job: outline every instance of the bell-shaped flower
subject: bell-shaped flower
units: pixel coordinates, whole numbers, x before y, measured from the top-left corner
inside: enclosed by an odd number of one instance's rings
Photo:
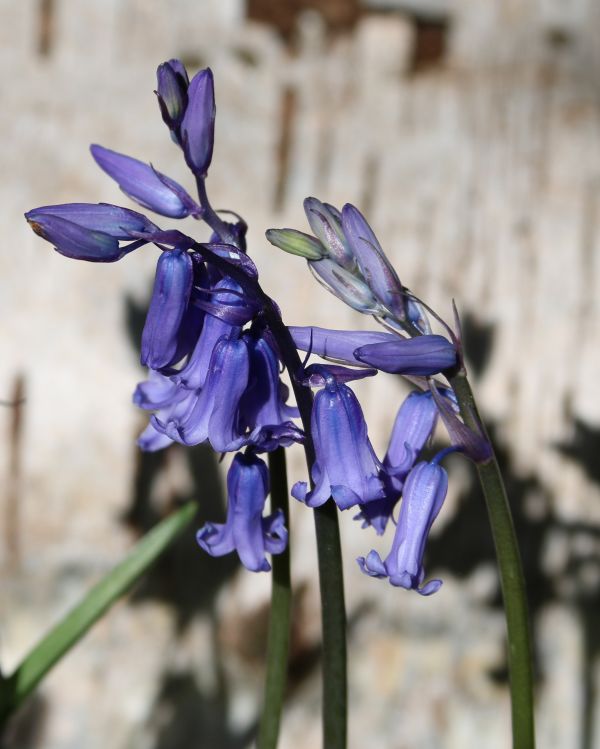
[[[324,358],[348,363],[354,366],[365,366],[355,358],[354,353],[357,349],[372,343],[383,343],[395,341],[398,337],[393,334],[380,331],[352,331],[328,329],[315,326],[311,327],[289,326],[288,328],[298,349],[315,354]]]
[[[184,414],[171,415],[165,420],[158,415],[152,416],[152,423],[158,431],[165,434],[174,440],[188,446],[196,445],[208,440],[213,448],[219,452],[235,451],[252,440],[252,435],[247,435],[240,429],[239,406],[240,399],[247,386],[249,371],[249,355],[247,343],[243,338],[221,338],[216,344],[212,353],[204,386],[200,391],[196,390],[196,398]]]
[[[227,515],[225,524],[207,523],[197,532],[197,542],[206,552],[213,556],[220,556],[236,551],[243,565],[251,571],[270,571],[270,565],[266,558],[266,553],[279,554],[286,548],[288,535],[282,510],[263,518],[264,505],[269,491],[269,476],[267,466],[261,459],[250,453],[243,454],[239,453],[234,458],[228,473],[227,482],[228,496]]]
[[[157,88],[155,92],[157,96],[161,113],[163,120],[171,132],[173,138],[177,143],[179,140],[179,127],[187,106],[188,100],[187,90],[189,85],[189,78],[184,65],[178,59],[173,59],[159,65],[157,72]]]
[[[328,377],[326,386],[316,394],[311,418],[311,428],[315,447],[316,459],[312,469],[312,478],[315,484],[314,489],[309,491],[306,482],[297,482],[292,489],[292,495],[312,507],[321,506],[331,496],[341,510],[355,505],[369,502],[384,497],[384,487],[379,475],[381,467],[368,438],[367,427],[359,402],[350,388],[337,382],[334,377]]]
[[[430,462],[420,462],[410,472],[405,483],[397,526],[391,549],[384,562],[374,549],[366,557],[360,557],[357,561],[363,572],[371,576],[380,578],[387,577],[392,585],[415,590],[423,595],[429,595],[437,591],[442,584],[441,580],[433,579],[423,585],[425,574],[423,563],[426,542],[431,527],[440,510],[446,495],[448,481],[446,471],[434,460]]]
[[[275,352],[265,337],[259,334],[246,334],[244,337],[248,344],[250,356],[250,369],[248,386],[241,400],[240,409],[242,423],[251,430],[258,426],[278,426],[298,416],[298,409],[286,405],[287,389],[280,379],[279,374],[279,361]]]
[[[159,257],[152,296],[142,335],[141,350],[141,364],[154,369],[160,369],[171,365],[182,359],[179,344],[180,329],[186,311],[188,307],[193,278],[193,265],[191,257],[186,251],[175,249],[163,252]]]
[[[182,387],[171,378],[153,370],[150,370],[148,380],[138,384],[133,396],[133,402],[140,408],[156,412],[156,419],[163,423],[180,420],[189,410],[197,398],[197,393]],[[138,439],[138,446],[145,451],[152,452],[170,445],[173,441],[166,432],[157,429],[151,421]]]
[[[385,372],[408,375],[417,375],[426,376],[433,375],[455,366],[457,359],[456,350],[453,344],[441,335],[423,335],[406,339],[398,337],[386,342],[368,344],[357,348],[354,352],[354,357],[361,362]]]
[[[44,206],[34,209],[25,214],[26,219],[35,233],[53,244],[59,253],[71,258],[96,262],[113,262],[146,243],[159,228],[140,213],[109,204],[71,203],[67,204]],[[147,239],[136,239],[136,233],[143,233],[149,235]],[[128,240],[126,246],[120,243]]]
[[[195,175],[199,177],[205,177],[211,162],[214,142],[215,104],[213,74],[209,67],[198,72],[191,81],[187,90],[188,101],[180,128],[182,146],[186,162]]]
[[[391,314],[400,320],[405,319],[405,297],[403,288],[394,269],[386,257],[376,237],[368,223],[357,208],[350,204],[346,204],[342,210],[342,229],[347,242],[350,247],[359,267],[362,277],[375,296]]]
[[[179,184],[157,171],[150,165],[136,159],[98,145],[91,145],[90,150],[93,157],[100,168],[116,181],[123,192],[141,205],[164,216],[175,218],[183,218],[190,215],[200,215],[201,209],[186,191]]]
[[[378,535],[382,535],[398,501],[407,475],[413,466],[421,451],[432,435],[437,421],[438,410],[430,392],[413,391],[405,400],[397,413],[387,451],[383,461],[383,469],[381,475],[386,491],[386,498],[363,505],[359,514],[354,519],[362,521],[362,527],[372,526]]]
[[[200,334],[186,364],[177,372],[173,373],[173,379],[189,389],[197,389],[203,387],[207,378],[210,361],[216,344],[220,338],[225,337],[235,338],[241,330],[240,326],[232,324],[225,319],[211,314],[207,314]],[[220,301],[223,305],[236,304],[239,300],[238,294],[241,290],[238,284],[228,277],[217,282],[213,289],[221,293],[214,298]]]

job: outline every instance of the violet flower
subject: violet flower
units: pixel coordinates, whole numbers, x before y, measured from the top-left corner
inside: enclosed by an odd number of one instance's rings
[[[332,496],[340,509],[346,509],[352,506],[383,498],[385,489],[379,475],[381,467],[368,438],[366,423],[357,399],[348,386],[338,383],[333,376],[328,376],[325,387],[315,395],[311,421],[312,434],[315,446],[316,460],[312,469],[312,476],[315,486],[313,490],[309,490],[306,482],[297,482],[292,489],[293,496],[311,507],[321,506]]]
[[[413,466],[421,451],[432,435],[437,421],[438,410],[430,392],[413,391],[405,400],[397,413],[387,451],[383,461],[383,469],[381,475],[386,491],[385,498],[364,505],[354,519],[362,521],[362,528],[372,526],[378,535],[382,535],[398,501],[407,475]]]
[[[152,296],[142,335],[141,350],[141,363],[153,369],[159,369],[174,364],[181,358],[178,342],[181,324],[188,306],[192,287],[193,275],[193,265],[191,257],[186,251],[176,249],[163,252],[159,257]]]
[[[197,532],[197,543],[208,553],[213,556],[220,556],[236,551],[243,565],[251,571],[269,571],[271,567],[265,556],[266,553],[279,554],[286,548],[288,535],[281,509],[266,517],[262,516],[269,487],[269,476],[266,464],[259,458],[249,452],[245,454],[238,453],[234,458],[228,473],[227,482],[228,495],[227,518],[224,524],[208,523]]]
[[[362,571],[367,575],[380,578],[387,577],[392,585],[414,590],[426,596],[436,592],[442,584],[442,580],[434,579],[423,585],[425,575],[423,560],[425,546],[430,529],[441,508],[447,492],[447,472],[436,462],[439,457],[430,462],[420,462],[411,471],[407,477],[403,492],[399,518],[391,550],[383,562],[378,553],[373,550],[366,557],[359,557],[357,561]]]

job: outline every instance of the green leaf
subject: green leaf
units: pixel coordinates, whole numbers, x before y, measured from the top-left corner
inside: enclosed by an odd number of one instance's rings
[[[0,722],[4,721],[25,699],[54,665],[76,644],[91,627],[149,568],[192,520],[198,505],[194,502],[189,502],[157,525],[136,545],[128,556],[109,573],[35,646],[11,675],[0,680]]]

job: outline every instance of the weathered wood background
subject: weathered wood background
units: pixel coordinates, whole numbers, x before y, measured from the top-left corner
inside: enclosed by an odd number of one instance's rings
[[[357,327],[370,325],[314,284],[300,260],[274,252],[262,237],[268,226],[305,226],[301,200],[311,193],[332,203],[355,202],[365,211],[405,283],[444,315],[450,315],[452,296],[463,314],[475,383],[505,463],[528,576],[538,654],[540,748],[599,747],[600,557],[600,8],[593,0],[383,1],[166,0],[1,0],[0,5],[0,147],[2,251],[0,255],[0,397],[23,403],[0,411],[0,560],[2,564],[0,659],[6,669],[179,497],[202,494],[202,521],[219,513],[219,472],[203,450],[143,458],[133,443],[145,420],[130,404],[130,392],[143,374],[136,361],[139,321],[157,257],[148,249],[108,267],[66,261],[30,233],[21,215],[33,206],[70,200],[128,202],[94,164],[86,149],[92,141],[146,159],[185,184],[188,178],[159,116],[152,91],[156,64],[177,55],[194,68],[210,63],[217,84],[217,142],[209,186],[215,205],[239,211],[250,223],[250,251],[289,323]],[[248,746],[258,709],[269,578],[243,572],[230,560],[206,560],[189,537],[130,600],[116,607],[53,673],[14,727],[7,747],[55,749],[225,749]],[[343,516],[350,631],[351,747],[393,749],[505,748],[509,742],[508,697],[503,675],[503,626],[485,517],[469,469],[458,461],[451,465],[452,490],[433,539],[429,566],[446,580],[441,592],[427,601],[360,576],[353,559],[380,543]],[[295,506],[293,558],[297,594],[291,695],[283,727],[282,749],[319,747],[318,609],[311,513]],[[393,377],[359,386],[376,448],[382,453],[402,390]],[[302,476],[298,458],[291,473]]]

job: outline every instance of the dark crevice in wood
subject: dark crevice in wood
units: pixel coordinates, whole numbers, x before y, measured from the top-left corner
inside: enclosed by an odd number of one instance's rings
[[[295,115],[297,103],[296,93],[292,87],[285,87],[282,92],[280,114],[280,130],[278,147],[277,152],[277,171],[275,183],[274,200],[274,210],[277,212],[281,211],[285,203],[292,135],[292,126]]]
[[[23,435],[25,380],[23,374],[18,374],[15,378],[11,395],[8,449],[8,477],[6,491],[5,520],[5,543],[7,568],[15,571],[20,565],[21,547],[21,530],[20,523],[22,484],[22,441]]]
[[[38,43],[37,47],[39,56],[44,57],[49,57],[52,51],[54,35],[55,0],[39,0],[38,25]]]

